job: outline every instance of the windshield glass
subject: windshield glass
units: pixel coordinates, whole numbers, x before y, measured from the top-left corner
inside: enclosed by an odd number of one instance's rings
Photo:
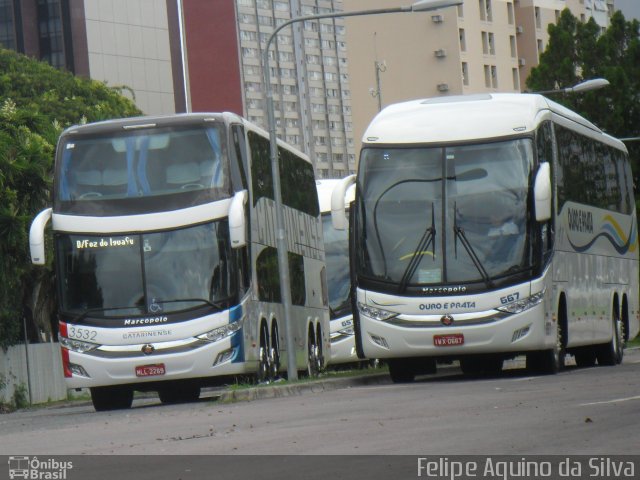
[[[337,230],[333,228],[330,214],[323,214],[323,233],[325,249],[325,253],[327,277],[327,281],[329,292],[329,299],[330,315],[332,319],[352,313],[349,299],[350,283],[349,268],[348,245],[348,234],[347,230]]]
[[[527,138],[511,141],[441,148],[369,148],[363,150],[359,168],[359,186],[361,193],[357,206],[357,229],[360,234],[356,251],[356,263],[359,275],[371,279],[400,285],[401,290],[410,285],[460,284],[478,282],[490,283],[490,279],[525,269],[530,263],[527,244],[527,195],[533,158],[531,142]]]
[[[230,298],[234,294],[229,263],[228,225],[226,220],[180,230],[146,234],[121,236],[57,235],[58,271],[61,278],[61,310],[65,313],[75,315],[91,313],[92,317],[115,317],[169,313],[207,306]]]
[[[71,134],[64,136],[59,147],[56,162],[56,211],[82,213],[126,214],[149,210],[151,204],[161,209],[186,207],[229,196],[229,186],[225,152],[223,125],[207,124],[207,127],[180,126],[131,130],[120,130],[106,134]]]

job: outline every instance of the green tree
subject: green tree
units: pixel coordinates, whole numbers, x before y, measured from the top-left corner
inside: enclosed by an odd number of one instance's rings
[[[586,79],[602,77],[610,81],[610,86],[600,90],[577,94],[553,94],[551,98],[579,113],[613,136],[623,138],[640,136],[640,25],[637,20],[627,21],[619,10],[612,15],[610,25],[603,34],[593,19],[585,23],[579,22],[567,8],[561,14],[557,25],[549,25],[549,42],[545,51],[541,54],[539,66],[533,68],[526,83],[530,91],[548,90],[557,87],[568,87]],[[640,142],[628,142],[627,145],[637,186],[640,178]]]
[[[31,323],[30,331],[49,330],[55,304],[52,268],[38,269],[31,266],[29,257],[28,232],[31,221],[49,202],[55,144],[62,129],[74,124],[142,114],[132,102],[117,91],[100,82],[79,78],[12,51],[0,49],[0,345],[5,346],[16,342],[20,337],[22,320],[25,315]]]

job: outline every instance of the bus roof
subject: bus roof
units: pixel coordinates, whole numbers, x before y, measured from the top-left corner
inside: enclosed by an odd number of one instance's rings
[[[599,128],[579,115],[563,106],[538,94],[503,93],[454,96],[415,100],[391,105],[382,110],[371,122],[363,137],[363,144],[414,143],[429,143],[454,142],[505,137],[521,133],[534,131],[540,120],[540,115],[546,112],[552,112],[591,130],[597,134],[604,134]]]

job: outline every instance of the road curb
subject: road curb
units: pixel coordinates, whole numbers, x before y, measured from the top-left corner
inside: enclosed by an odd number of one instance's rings
[[[228,390],[220,394],[217,402],[228,403],[294,396],[298,396],[308,393],[317,393],[325,391],[330,391],[348,388],[355,386],[360,386],[384,384],[388,384],[390,381],[387,373],[379,373],[353,377],[333,379],[321,379],[302,383],[278,385],[278,384],[265,385],[239,390]]]

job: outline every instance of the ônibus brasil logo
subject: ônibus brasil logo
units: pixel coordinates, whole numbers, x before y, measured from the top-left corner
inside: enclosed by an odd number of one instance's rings
[[[38,480],[67,480],[67,471],[73,468],[72,462],[68,461],[61,461],[49,458],[45,460],[40,460],[36,457],[22,456],[9,456],[8,462],[9,476],[12,480],[18,478]]]

